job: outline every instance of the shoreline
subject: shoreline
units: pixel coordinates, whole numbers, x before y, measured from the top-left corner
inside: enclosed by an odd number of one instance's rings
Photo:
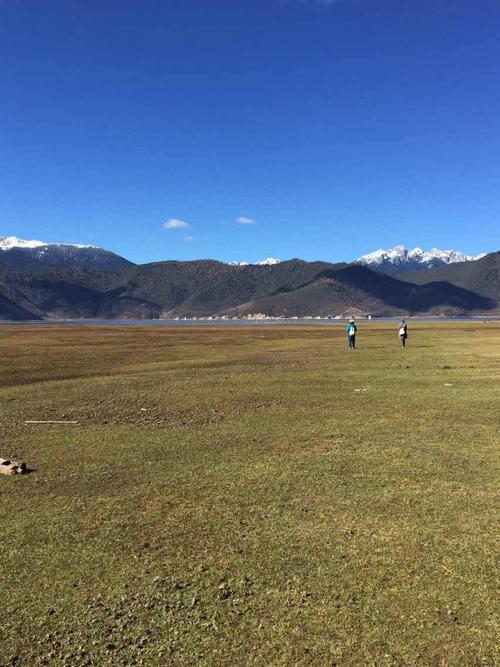
[[[208,318],[176,319],[71,319],[23,320],[0,320],[0,326],[5,325],[63,325],[104,326],[197,326],[228,327],[232,326],[281,325],[287,326],[294,325],[330,325],[346,323],[351,318],[284,318],[270,318],[263,318],[218,319]],[[404,319],[409,322],[418,323],[479,323],[489,324],[500,322],[500,315],[486,317],[482,316],[459,316],[455,317],[437,316],[407,316],[403,318],[395,316],[386,317],[354,318],[356,322],[366,325],[381,323],[393,323]]]

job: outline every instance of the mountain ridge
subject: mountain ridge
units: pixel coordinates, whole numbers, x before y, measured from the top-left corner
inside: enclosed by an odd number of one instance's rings
[[[485,252],[475,256],[467,255],[461,251],[451,250],[441,250],[436,248],[426,251],[419,247],[408,249],[402,245],[387,249],[380,249],[361,256],[354,262],[369,266],[390,275],[395,275],[407,272],[423,271],[449,264],[475,261],[484,257]]]
[[[466,287],[480,295],[500,302],[500,252],[488,254],[478,260],[461,264],[451,264],[413,273],[407,272],[397,276],[401,280],[421,285],[428,285],[438,281],[443,281],[458,287]]]
[[[0,237],[0,266],[11,268],[20,268],[33,269],[39,267],[58,267],[63,268],[74,267],[100,269],[118,269],[133,265],[130,261],[112,252],[96,246],[64,243],[47,243],[42,241],[21,239],[15,236]]]
[[[45,244],[40,241],[25,241],[16,237],[1,237],[0,242],[0,318],[17,320],[66,318],[75,319],[131,319],[201,317],[231,317],[255,315],[290,317],[302,316],[393,315],[432,314],[456,315],[500,311],[499,274],[499,253],[492,253],[478,260],[463,259],[455,250],[446,264],[413,273],[408,272],[392,275],[359,261],[352,263],[308,262],[298,259],[279,261],[271,258],[255,264],[232,264],[210,259],[186,261],[170,260],[138,265],[100,248],[67,244]],[[397,246],[395,255],[408,255],[408,250]]]
[[[359,264],[312,262],[294,259],[269,266],[250,265],[245,267],[233,266],[215,260],[171,261],[129,266],[120,270],[101,270],[78,268],[46,268],[8,270],[0,266],[0,316],[4,319],[29,319],[29,314],[36,319],[155,319],[162,318],[247,316],[259,313],[269,316],[293,317],[298,316],[320,316],[375,315],[392,316],[421,314],[434,315],[458,315],[497,311],[500,306],[500,300],[495,289],[471,290],[463,280],[461,285],[441,280],[419,284],[386,275]],[[487,269],[475,273],[477,286],[480,274],[489,275]],[[489,256],[478,261],[490,263]]]

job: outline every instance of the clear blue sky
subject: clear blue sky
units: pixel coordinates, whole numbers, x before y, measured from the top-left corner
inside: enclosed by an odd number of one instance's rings
[[[374,249],[399,244],[461,249],[471,254],[500,248],[500,2],[487,0],[175,0],[0,0],[0,234],[54,241],[94,243],[141,262],[169,259],[259,260],[265,257],[349,260]],[[186,221],[188,228],[163,228],[169,219]],[[253,219],[255,224],[238,224],[237,218]]]

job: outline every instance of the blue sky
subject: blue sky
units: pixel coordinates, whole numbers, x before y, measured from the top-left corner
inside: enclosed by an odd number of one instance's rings
[[[275,0],[22,0],[0,0],[0,234],[54,241],[96,243],[138,262],[174,259],[260,260],[264,257],[349,260],[377,248],[399,244],[461,249],[471,254],[500,248],[500,85],[500,5],[497,0]]]

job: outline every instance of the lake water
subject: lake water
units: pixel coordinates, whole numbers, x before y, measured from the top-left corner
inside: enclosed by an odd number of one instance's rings
[[[299,325],[336,325],[346,323],[348,319],[282,319],[254,320],[241,319],[237,320],[206,320],[202,319],[192,320],[171,320],[167,319],[143,320],[66,320],[0,321],[0,325],[4,324],[29,325],[73,325],[96,326],[212,326],[216,327],[225,326],[263,326],[278,325],[282,326]],[[500,316],[494,317],[406,317],[405,319],[408,323],[455,322],[474,322],[479,323],[483,322],[500,321]],[[396,317],[375,317],[370,320],[360,318],[355,320],[359,324],[384,323],[397,323],[402,318]]]

